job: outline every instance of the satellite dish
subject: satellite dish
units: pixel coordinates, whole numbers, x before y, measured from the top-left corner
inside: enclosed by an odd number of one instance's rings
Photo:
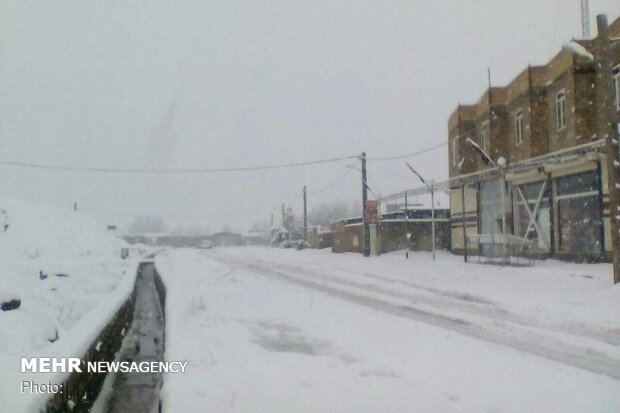
[[[500,156],[497,160],[497,165],[501,167],[502,167],[506,166],[507,162],[505,158],[502,156]]]

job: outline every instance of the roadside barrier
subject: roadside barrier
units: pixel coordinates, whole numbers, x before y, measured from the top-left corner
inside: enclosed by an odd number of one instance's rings
[[[89,372],[84,367],[81,372],[74,372],[63,384],[63,392],[55,394],[48,402],[43,411],[47,413],[71,413],[88,412],[92,406],[101,390],[106,374]],[[90,346],[85,355],[81,358],[83,367],[89,362],[113,362],[121,346],[123,340],[133,321],[137,291],[136,282],[131,294],[119,309],[114,316]],[[139,277],[145,264],[139,264],[138,273]]]

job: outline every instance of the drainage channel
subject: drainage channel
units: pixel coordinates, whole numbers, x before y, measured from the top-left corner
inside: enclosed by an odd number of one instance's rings
[[[164,360],[164,343],[165,320],[163,308],[163,287],[152,263],[144,263],[139,266],[137,281],[137,292],[133,322],[129,331],[123,342],[119,355],[119,361],[137,362],[160,362]],[[162,373],[151,373],[130,372],[118,373],[112,377],[111,390],[105,411],[111,413],[151,413],[161,411],[160,400],[160,391],[162,383]]]

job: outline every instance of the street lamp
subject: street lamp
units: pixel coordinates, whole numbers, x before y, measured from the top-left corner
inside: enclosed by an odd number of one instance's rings
[[[427,186],[431,194],[431,211],[432,217],[431,215],[432,237],[432,255],[434,261],[435,259],[435,224],[434,201],[434,191],[433,186],[428,184],[416,170],[408,163],[406,163],[407,167],[420,179],[423,184]],[[405,211],[406,215],[409,212]]]

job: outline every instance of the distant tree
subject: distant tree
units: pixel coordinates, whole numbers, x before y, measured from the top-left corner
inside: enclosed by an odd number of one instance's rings
[[[227,224],[226,224],[224,225],[223,226],[221,232],[233,232],[233,230],[231,226]]]
[[[289,235],[289,239],[296,240],[302,238],[303,228],[303,223],[301,218],[296,217],[291,206],[289,206],[284,212],[282,226],[288,231]]]
[[[311,209],[308,215],[308,220],[310,225],[319,226],[327,228],[331,225],[330,224],[339,220],[350,216],[359,215],[354,212],[353,205],[349,206],[344,202],[340,202],[325,203],[321,204],[317,207]]]
[[[251,227],[250,231],[253,232],[264,232],[268,230],[269,228],[267,222],[263,221],[255,221]]]
[[[157,233],[166,232],[166,226],[163,219],[161,217],[153,216],[139,216],[135,217],[128,227],[128,232],[131,234]]]

